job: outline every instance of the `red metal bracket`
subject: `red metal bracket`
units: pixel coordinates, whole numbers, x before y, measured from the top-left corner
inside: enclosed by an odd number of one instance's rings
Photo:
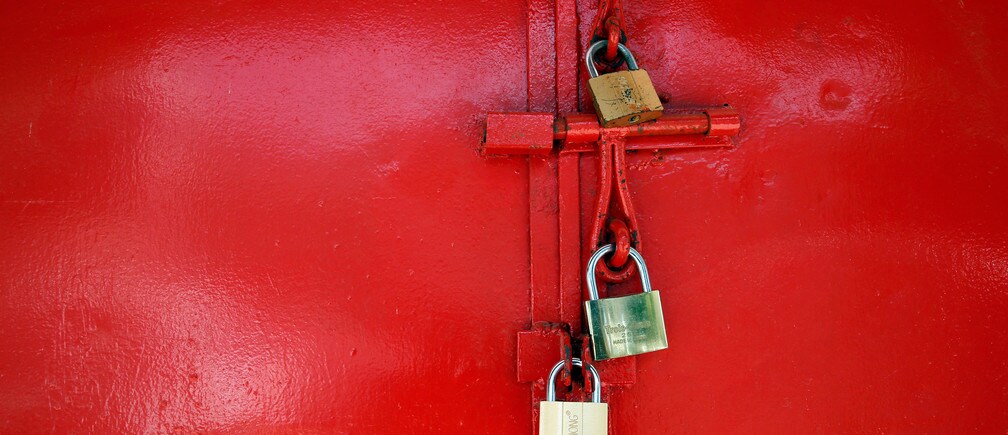
[[[522,154],[535,155],[541,155],[548,154],[552,151],[554,138],[554,115],[550,113],[492,113],[487,116],[484,144],[481,150],[488,155],[518,155]]]
[[[621,236],[620,224],[625,224],[629,244],[639,248],[636,219],[625,180],[625,152],[637,150],[661,150],[723,148],[732,146],[731,137],[740,130],[740,118],[736,110],[727,106],[700,110],[671,110],[658,120],[627,127],[602,128],[593,114],[572,114],[558,117],[550,113],[489,113],[482,151],[486,156],[547,155],[555,152],[566,163],[560,167],[571,167],[565,157],[598,150],[600,166],[599,194],[594,213],[589,245],[593,248],[603,241],[603,226],[613,221],[616,243]],[[571,358],[571,335],[584,339],[580,334],[580,317],[583,294],[568,298],[564,291],[550,294],[552,299],[558,297],[559,319],[548,318],[562,323],[546,323],[540,314],[532,329],[518,333],[518,382],[539,382],[558,358]],[[595,365],[609,386],[632,384],[636,378],[636,366],[634,357],[599,362]],[[635,272],[631,262],[621,269],[602,275],[605,280],[616,281],[627,278]],[[533,287],[533,304],[548,295],[538,295]],[[570,242],[561,235],[561,245]],[[569,379],[565,375],[561,382],[568,385]],[[580,270],[582,264],[575,264],[573,268]],[[561,168],[559,175],[563,179],[565,172]],[[580,355],[588,360],[591,355]]]
[[[636,217],[624,175],[626,168],[624,153],[628,150],[727,147],[731,146],[730,137],[738,133],[740,126],[740,118],[736,110],[727,105],[694,112],[674,111],[655,121],[624,127],[601,128],[595,115],[574,114],[556,118],[547,113],[489,113],[487,120],[487,128],[483,150],[486,155],[546,154],[557,147],[560,153],[585,152],[597,149],[599,160],[599,195],[592,224],[590,245],[593,249],[604,243],[615,242],[621,250],[617,254],[627,250],[617,233],[611,241],[604,240],[608,224],[614,223],[616,228],[627,227],[630,247],[641,249]],[[607,282],[623,282],[633,275],[635,267],[625,262],[625,255],[616,255],[615,261],[609,265],[600,261],[598,268],[599,275]]]
[[[543,378],[554,364],[561,359],[568,361],[573,357],[569,330],[567,325],[555,323],[539,322],[532,325],[530,330],[518,332],[517,381],[523,383],[534,382]],[[561,376],[560,382],[564,385],[570,385],[569,366],[567,372]]]

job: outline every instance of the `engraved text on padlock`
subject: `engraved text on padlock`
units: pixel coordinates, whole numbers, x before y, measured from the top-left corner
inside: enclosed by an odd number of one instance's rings
[[[556,402],[555,378],[564,367],[564,361],[558,362],[551,371],[548,380],[546,397],[545,401],[540,402],[539,435],[606,435],[608,428],[608,405],[601,402],[601,382],[597,371],[590,365],[584,366],[579,358],[572,358],[572,364],[577,367],[581,367],[586,376],[590,372],[592,379],[592,402]]]
[[[596,266],[601,257],[615,249],[614,245],[606,245],[595,252],[589,260],[586,276],[590,299],[584,303],[592,344],[593,355],[596,360],[602,360],[639,354],[668,348],[659,292],[651,290],[650,282],[646,266],[641,255],[634,249],[630,247],[630,256],[635,262],[642,281],[643,293],[604,299],[599,299],[595,273]]]

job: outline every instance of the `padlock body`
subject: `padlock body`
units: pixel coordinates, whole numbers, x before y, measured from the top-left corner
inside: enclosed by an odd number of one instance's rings
[[[592,345],[594,359],[602,360],[639,354],[668,348],[659,292],[651,291],[627,296],[585,301],[585,309]]]
[[[539,435],[606,435],[608,427],[608,407],[607,403],[581,402],[566,402],[540,401],[539,430]]]
[[[600,123],[603,127],[626,126],[658,118],[662,115],[663,107],[647,72],[641,68],[636,70],[623,70],[605,74],[589,79],[589,87]]]

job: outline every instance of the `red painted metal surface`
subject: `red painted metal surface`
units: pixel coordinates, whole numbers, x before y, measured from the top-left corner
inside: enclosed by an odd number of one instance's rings
[[[632,264],[625,267],[630,247],[641,249],[636,214],[633,209],[625,178],[627,142],[630,137],[647,137],[668,143],[669,137],[686,136],[670,145],[650,143],[638,145],[633,149],[699,148],[730,145],[730,136],[736,135],[740,129],[740,118],[736,109],[726,106],[692,113],[680,110],[669,114],[660,119],[630,126],[604,128],[591,114],[573,114],[554,118],[553,114],[538,112],[514,113],[492,112],[487,115],[485,136],[481,145],[482,152],[487,156],[510,155],[547,155],[553,150],[554,140],[560,142],[561,152],[582,151],[595,151],[599,164],[598,195],[588,245],[592,250],[608,243],[616,243],[616,249],[609,259],[598,263],[598,271],[601,278],[608,282],[623,282],[632,277],[636,269]]]
[[[238,3],[26,2],[2,7],[0,94],[0,428],[5,432],[307,431],[346,433],[529,433],[543,383],[517,376],[517,333],[557,320],[579,330],[580,269],[598,186],[595,158],[579,151],[516,159],[484,159],[477,149],[489,111],[576,113],[591,108],[578,60],[595,14],[595,2],[530,0],[518,2],[438,2]],[[727,101],[740,110],[743,123],[735,148],[638,150],[628,141],[627,178],[655,287],[662,290],[670,348],[608,369],[611,433],[1006,432],[1008,421],[1008,147],[1000,102],[1008,98],[1008,20],[1000,2],[623,2],[630,47],[670,107],[705,107]],[[637,291],[633,281],[609,289],[611,293]]]
[[[597,263],[598,278],[609,283],[622,283],[634,276],[637,267],[626,262],[631,246],[641,250],[637,220],[626,184],[628,138],[643,137],[658,139],[658,143],[639,144],[635,149],[703,148],[731,145],[730,137],[740,131],[740,118],[737,112],[727,105],[696,112],[680,110],[667,114],[661,119],[632,126],[603,128],[593,114],[574,114],[553,118],[552,114],[539,112],[511,113],[492,112],[487,115],[486,130],[481,149],[486,156],[511,155],[545,155],[552,150],[554,140],[560,143],[560,153],[595,151],[598,167],[598,192],[586,248],[580,249],[586,253],[612,242],[617,247],[608,260]],[[577,352],[583,362],[595,365],[610,385],[632,385],[636,378],[636,357],[594,363],[585,331],[575,326],[580,323],[580,316],[573,322],[543,321],[533,314],[533,329],[518,332],[517,366],[519,382],[527,382],[553,366],[551,357],[566,361],[566,370],[561,374],[564,385],[570,385],[571,359]],[[552,286],[536,286],[533,281],[531,299],[553,305],[560,304],[560,312],[580,312],[585,295],[575,298],[560,298]],[[541,224],[554,221],[548,214],[532,220],[530,231],[533,240],[542,229],[548,236],[553,229]],[[554,181],[546,172],[540,179],[530,179],[530,192],[543,187],[536,184],[544,181],[552,185]],[[583,400],[591,386],[584,384],[572,392],[576,399]],[[541,389],[534,387],[533,398],[543,400]],[[571,225],[558,218],[558,229]],[[583,347],[571,347],[572,335],[574,342],[584,342]],[[542,208],[532,203],[531,216]],[[556,334],[560,334],[564,344],[558,348]],[[670,137],[684,137],[670,144],[666,143]],[[544,335],[542,324],[552,325]],[[533,242],[533,251],[544,246]],[[607,292],[603,287],[601,293],[604,298]],[[548,237],[543,245],[550,247]],[[564,52],[558,49],[558,56]],[[561,184],[558,176],[555,182]]]
[[[554,115],[550,113],[488,113],[486,123],[486,135],[483,142],[482,151],[488,155],[507,155],[511,154],[526,155],[546,155],[552,151],[554,139]]]
[[[605,55],[602,59],[604,70],[612,70],[623,62],[622,58],[616,58],[618,43],[626,42],[626,26],[625,17],[623,13],[621,0],[599,0],[591,29],[592,41],[606,39],[608,43]]]
[[[627,183],[626,148],[626,137],[609,129],[603,129],[597,145],[598,176],[597,177],[598,193],[592,215],[592,224],[588,229],[589,241],[585,247],[592,252],[602,245],[613,241],[607,239],[607,227],[609,222],[614,219],[625,222],[632,235],[632,245],[640,250],[640,240],[636,213],[633,207]],[[623,282],[633,275],[636,268],[630,265],[619,270],[614,270],[608,267],[604,260],[599,262],[596,271],[601,279],[608,282]],[[600,294],[604,297],[606,293],[600,290]]]
[[[731,145],[730,137],[737,135],[740,129],[740,117],[737,110],[727,106],[694,111],[680,109],[670,111],[658,120],[631,126],[602,128],[593,114],[572,114],[556,117],[550,113],[536,112],[520,112],[516,113],[492,112],[486,115],[486,133],[482,143],[482,151],[489,156],[524,155],[548,155],[557,140],[562,152],[594,152],[598,149],[596,143],[604,130],[625,139],[653,139],[649,142],[629,141],[628,149],[634,150],[724,147]],[[687,137],[676,140],[679,135]]]

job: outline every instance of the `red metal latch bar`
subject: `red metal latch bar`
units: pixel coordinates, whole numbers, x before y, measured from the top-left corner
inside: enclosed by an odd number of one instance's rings
[[[683,111],[667,111],[663,117],[651,122],[624,127],[601,127],[594,114],[573,114],[557,117],[550,113],[537,113],[493,112],[488,114],[486,133],[482,149],[486,155],[511,155],[548,154],[555,149],[562,153],[595,151],[594,143],[598,142],[603,131],[627,140],[626,150],[653,149],[710,148],[731,147],[730,137],[738,133],[740,126],[740,119],[736,110],[727,105],[695,112]]]

